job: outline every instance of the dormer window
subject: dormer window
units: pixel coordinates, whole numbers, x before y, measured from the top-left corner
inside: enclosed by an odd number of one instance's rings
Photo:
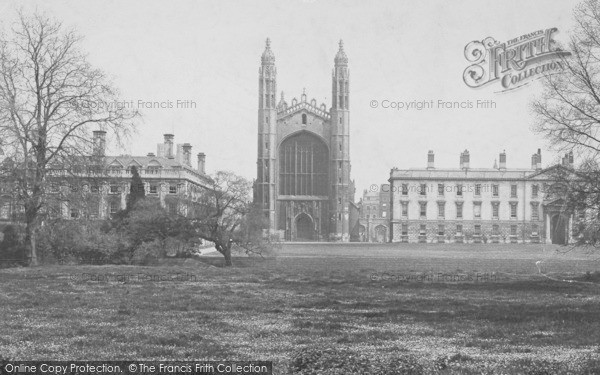
[[[146,173],[149,174],[158,174],[161,168],[160,164],[159,163],[155,161],[151,161],[148,165],[146,169]]]
[[[121,165],[110,165],[108,168],[108,172],[111,173],[117,174],[121,172],[122,168]]]

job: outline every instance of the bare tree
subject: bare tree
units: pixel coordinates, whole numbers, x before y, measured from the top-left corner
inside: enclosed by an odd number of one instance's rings
[[[574,215],[574,231],[575,245],[596,247],[600,245],[600,10],[600,0],[585,0],[574,9],[575,28],[572,33],[567,47],[572,55],[561,59],[564,70],[558,73],[544,76],[542,83],[544,92],[532,101],[532,108],[536,121],[533,129],[546,137],[555,149],[567,152],[560,166],[549,171],[555,181],[555,191],[547,192],[551,197],[563,199],[563,210]],[[573,162],[574,152],[580,161],[575,169]]]
[[[80,49],[81,38],[72,30],[66,30],[61,23],[42,14],[26,15],[20,12],[17,21],[5,37],[0,34],[0,136],[4,149],[11,161],[12,170],[8,173],[15,181],[19,201],[24,207],[26,242],[33,266],[38,264],[36,249],[36,233],[47,195],[47,185],[49,176],[71,168],[64,163],[79,163],[91,154],[93,146],[90,136],[92,130],[108,130],[119,141],[133,129],[131,120],[139,114],[119,104],[118,94],[103,72],[92,67]]]
[[[600,0],[585,0],[574,9],[574,18],[577,22],[576,27],[571,36],[567,48],[573,54],[569,56],[562,56],[561,60],[564,70],[556,74],[547,74],[542,79],[543,93],[532,101],[532,109],[536,119],[534,130],[546,137],[554,147],[562,151],[578,151],[578,155],[597,158],[600,148]]]
[[[256,254],[260,255],[271,250],[275,243],[269,237],[265,236],[266,220],[261,211],[253,204],[251,195],[252,187],[251,183],[242,177],[226,171],[220,171],[212,176],[211,185],[203,191],[200,200],[195,206],[190,215],[200,238],[214,243],[216,250],[224,256],[225,266],[232,266],[232,249],[235,245],[239,250],[249,254]]]

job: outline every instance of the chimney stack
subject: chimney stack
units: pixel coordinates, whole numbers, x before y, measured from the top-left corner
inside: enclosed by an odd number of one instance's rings
[[[173,145],[174,135],[172,134],[164,134],[164,141],[165,153],[164,157],[171,159],[175,158],[174,157],[173,150]]]
[[[106,132],[101,130],[96,130],[98,131],[93,131],[93,155],[96,156],[105,156],[106,140]]]
[[[574,166],[574,162],[573,151],[570,151],[568,154],[568,161],[571,168]]]
[[[184,143],[183,146],[183,163],[186,165],[191,167],[192,166],[191,161],[191,154],[192,146],[188,143]]]
[[[504,149],[503,151],[499,156],[499,169],[502,170],[506,170],[506,153]]]
[[[537,170],[538,168],[538,155],[537,153],[533,153],[531,157],[531,169]]]
[[[183,144],[177,144],[175,148],[175,157],[174,159],[180,164],[186,164],[184,163],[183,148]]]
[[[542,159],[541,150],[542,149],[538,148],[537,155],[537,164],[536,169],[541,170],[542,168]]]
[[[574,162],[573,153],[571,150],[568,154],[567,152],[562,159],[562,165],[565,167],[569,168],[573,168]]]
[[[198,159],[198,172],[202,174],[205,174],[205,155],[204,153],[200,153],[197,155]]]
[[[428,158],[427,169],[434,169],[434,152],[431,150],[429,150],[428,154]]]
[[[466,150],[462,153],[461,152],[460,163],[460,168],[463,169],[469,169],[470,163],[470,157],[469,152],[470,151]]]

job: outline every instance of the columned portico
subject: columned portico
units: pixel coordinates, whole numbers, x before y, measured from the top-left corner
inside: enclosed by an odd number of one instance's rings
[[[544,204],[545,242],[548,244],[554,244],[565,245],[572,242],[572,214],[568,212],[565,212],[562,200],[557,200],[555,201]]]

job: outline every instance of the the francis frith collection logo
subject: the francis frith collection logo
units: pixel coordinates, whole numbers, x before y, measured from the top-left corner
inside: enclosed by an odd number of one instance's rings
[[[544,30],[539,30],[521,36],[502,43],[491,37],[486,38],[480,41],[473,41],[466,45],[464,52],[465,58],[473,64],[466,68],[463,74],[463,80],[469,87],[478,88],[496,82],[501,85],[503,91],[511,90],[522,86],[549,73],[555,73],[564,69],[564,63],[563,58],[570,55],[570,52],[561,50],[552,38],[553,34],[558,31],[557,27]]]

